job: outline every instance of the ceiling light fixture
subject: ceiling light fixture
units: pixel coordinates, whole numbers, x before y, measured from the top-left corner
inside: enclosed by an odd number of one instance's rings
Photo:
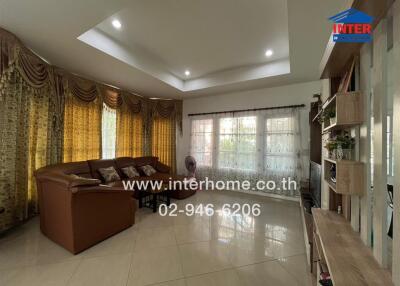
[[[269,49],[265,52],[265,56],[267,57],[271,57],[273,55],[273,51],[270,49]]]
[[[189,70],[186,70],[185,73],[186,76],[190,76],[190,74],[191,74]]]
[[[122,25],[120,21],[116,19],[112,21],[112,26],[113,24],[114,28],[119,29],[123,26]]]

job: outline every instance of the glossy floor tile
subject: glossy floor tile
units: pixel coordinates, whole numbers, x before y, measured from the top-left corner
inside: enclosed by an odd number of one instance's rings
[[[137,211],[136,225],[104,241],[77,255],[73,255],[48,239],[40,233],[38,217],[33,219],[24,225],[0,238],[0,285],[36,286],[34,285],[71,286],[113,285],[134,286],[156,285],[161,286],[274,285],[297,285],[302,286],[311,285],[305,253],[300,211],[298,203],[239,193],[237,192],[200,192],[185,200],[173,201],[182,211],[189,202],[195,207],[211,203],[215,215],[209,216],[196,214],[191,216],[180,213],[175,216],[162,216],[144,208]],[[261,212],[259,216],[241,214],[233,215],[222,211],[223,204],[260,204]]]
[[[218,241],[209,241],[205,242],[201,242],[188,244],[179,245],[180,252],[183,270],[185,276],[192,276],[206,273],[213,272],[225,269],[232,268],[232,265],[230,259],[230,249],[228,245],[222,242]]]
[[[131,258],[131,254],[116,254],[112,255],[83,259],[76,272],[72,276],[68,284],[70,286],[86,286],[90,285],[103,286],[107,286],[111,285],[116,286],[125,286],[128,278]]]
[[[139,251],[135,251],[132,255],[132,259],[130,272],[128,286],[139,286],[153,284],[171,280],[176,280],[183,277],[182,266],[180,259],[178,247],[176,246],[167,246],[165,247],[147,249],[143,249]]]
[[[235,269],[243,286],[263,286],[267,285],[276,286],[281,286],[294,285],[299,286],[300,284],[276,261],[271,261],[262,263],[251,265]]]

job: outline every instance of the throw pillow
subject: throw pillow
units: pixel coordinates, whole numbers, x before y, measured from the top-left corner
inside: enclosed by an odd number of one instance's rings
[[[121,168],[121,169],[124,174],[125,175],[129,178],[131,179],[132,178],[141,176],[140,175],[138,171],[137,171],[135,167],[131,166],[123,168]]]
[[[72,177],[74,180],[70,183],[70,187],[85,186],[93,186],[98,185],[102,182],[100,180],[96,179],[82,177],[75,174],[71,174],[70,177]]]
[[[156,173],[157,172],[153,167],[149,165],[144,165],[146,166],[142,166],[141,169],[145,174],[146,176],[150,176]]]
[[[115,181],[121,180],[120,177],[114,167],[110,166],[112,167],[104,168],[99,168],[98,170],[100,174],[106,183],[112,182]]]

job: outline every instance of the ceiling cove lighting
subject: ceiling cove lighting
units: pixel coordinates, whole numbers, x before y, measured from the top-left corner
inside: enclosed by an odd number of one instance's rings
[[[186,70],[185,73],[186,76],[190,76],[190,74],[191,74],[189,70]]]
[[[116,19],[112,21],[112,23],[113,27],[117,29],[121,29],[122,25],[120,21]]]
[[[273,50],[269,49],[265,52],[265,56],[267,57],[271,57],[273,54]]]

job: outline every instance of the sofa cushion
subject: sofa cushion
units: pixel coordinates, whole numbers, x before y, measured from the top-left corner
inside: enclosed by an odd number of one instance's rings
[[[68,175],[73,178],[73,180],[70,185],[70,187],[85,186],[96,186],[100,184],[101,184],[101,180],[89,178],[82,177],[78,175],[74,174]]]
[[[121,179],[115,168],[112,165],[111,167],[103,168],[99,168],[98,170],[102,177],[105,183],[114,182],[112,181],[117,181],[121,180]]]
[[[128,167],[121,168],[122,173],[128,178],[131,179],[135,177],[139,177],[140,175],[139,173],[136,169],[136,168],[132,166],[128,166]]]
[[[98,159],[96,160],[88,160],[89,168],[90,166],[90,171],[92,178],[99,179],[105,182],[99,171],[100,168],[104,168],[113,167],[118,173],[118,168],[117,168],[115,160],[111,159]],[[121,174],[119,173],[118,174],[121,178]]]
[[[116,158],[115,161],[117,168],[120,169],[131,166],[136,166],[135,159],[131,157],[118,157],[120,158]]]
[[[152,176],[152,175],[157,173],[157,171],[150,165],[146,165],[141,167],[140,168],[146,176]]]
[[[159,161],[157,161],[155,167],[155,169],[159,172],[164,173],[168,173],[168,175],[171,171],[171,168],[168,166],[164,164]]]
[[[153,167],[155,167],[158,160],[158,157],[148,156],[144,157],[142,157],[134,158],[134,165],[135,167],[139,167],[147,165],[149,165]]]

